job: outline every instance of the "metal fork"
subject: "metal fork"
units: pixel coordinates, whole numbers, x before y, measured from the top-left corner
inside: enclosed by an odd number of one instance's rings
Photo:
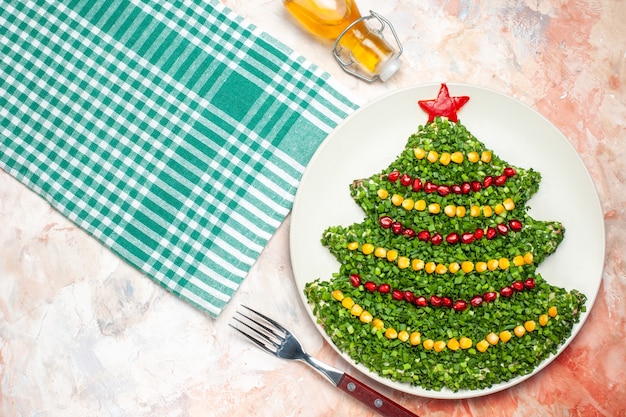
[[[252,341],[263,350],[282,359],[297,360],[305,362],[327,378],[330,382],[343,391],[385,416],[394,417],[417,417],[415,414],[351,376],[323,363],[309,355],[298,340],[291,332],[274,320],[246,306],[242,306],[251,313],[247,315],[239,311],[233,319],[241,325],[239,326],[229,325]]]

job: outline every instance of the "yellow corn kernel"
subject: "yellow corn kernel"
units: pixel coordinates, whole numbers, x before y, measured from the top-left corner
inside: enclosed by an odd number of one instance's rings
[[[371,323],[373,319],[373,317],[371,313],[369,311],[365,310],[364,310],[359,317],[360,321],[363,323]]]
[[[385,189],[379,189],[377,192],[378,197],[381,199],[387,199],[389,195],[389,192]]]
[[[387,251],[385,248],[381,247],[376,247],[374,251],[374,255],[379,258],[382,258],[386,257]]]
[[[490,163],[492,158],[492,153],[489,151],[483,151],[481,154],[481,161],[485,163]]]
[[[477,217],[480,215],[481,211],[480,207],[475,205],[470,207],[470,216],[473,217]]]
[[[516,255],[513,260],[513,264],[516,266],[521,266],[525,264],[524,257],[521,255]]]
[[[396,330],[392,328],[387,328],[385,331],[384,335],[389,339],[396,339],[398,336],[398,334]]]
[[[499,334],[500,341],[505,343],[509,341],[511,339],[512,335],[510,331],[506,330],[502,331]]]
[[[515,208],[515,204],[512,198],[508,198],[504,200],[503,205],[506,210],[509,211],[513,210]]]
[[[408,211],[413,210],[415,203],[413,199],[407,198],[402,201],[401,205],[404,209]]]
[[[415,203],[414,208],[414,209],[419,211],[423,211],[426,209],[426,205],[427,205],[425,200],[419,200]]]
[[[350,250],[354,250],[358,249],[359,245],[358,242],[350,242],[349,244],[348,242],[347,249]]]
[[[447,346],[450,350],[455,351],[459,349],[460,345],[459,341],[455,338],[448,339]]]
[[[362,245],[361,250],[363,254],[368,255],[372,254],[373,253],[375,248],[374,248],[373,244],[369,243],[366,243]]]
[[[416,158],[421,160],[422,159],[426,156],[426,152],[423,148],[419,148],[418,146],[418,148],[414,148],[414,155]]]
[[[501,270],[505,270],[509,268],[510,266],[510,261],[506,258],[500,258],[498,261],[498,265]]]
[[[457,262],[453,262],[448,265],[448,270],[453,274],[458,272],[461,268],[460,264]]]
[[[446,205],[444,208],[444,212],[448,217],[452,217],[456,216],[456,206],[452,205]]]
[[[466,208],[463,206],[457,206],[456,209],[456,216],[460,218],[461,218],[465,217],[466,213]]]
[[[526,329],[521,325],[519,325],[514,328],[514,334],[518,337],[522,337],[526,333]]]
[[[424,269],[425,265],[424,261],[416,258],[411,261],[411,267],[414,271],[418,271],[419,270]]]
[[[398,194],[393,194],[391,198],[391,203],[396,206],[400,206],[404,200],[404,197]]]
[[[475,268],[476,272],[481,273],[486,271],[487,269],[487,263],[482,261],[476,263]]]
[[[403,269],[405,269],[409,267],[411,263],[410,259],[408,257],[402,256],[398,258],[397,263],[398,268]]]
[[[440,213],[440,205],[437,203],[431,203],[428,207],[428,211],[433,214],[437,214]]]
[[[409,343],[414,346],[416,346],[420,344],[421,342],[421,334],[418,332],[412,332],[409,337]]]
[[[460,348],[466,350],[464,349],[469,349],[472,345],[472,340],[469,338],[464,336],[460,338],[459,343]]]
[[[447,152],[443,152],[440,157],[439,160],[439,161],[442,165],[447,166],[451,161],[451,154]]]
[[[543,327],[547,325],[549,319],[547,314],[544,314],[539,317],[539,325]]]
[[[494,259],[490,259],[487,263],[487,268],[491,271],[495,271],[497,268],[498,270],[498,260]]]
[[[434,342],[432,339],[428,339],[424,341],[423,344],[424,349],[428,350],[432,350],[434,346]]]
[[[463,162],[464,158],[462,152],[456,151],[458,152],[453,152],[451,155],[451,161],[458,164]]]
[[[435,273],[440,274],[444,274],[448,272],[448,267],[445,265],[440,263],[436,265],[435,272]]]
[[[439,156],[438,152],[432,150],[428,152],[427,156],[427,160],[432,163],[437,162],[439,158]]]
[[[429,274],[431,274],[436,271],[436,266],[435,262],[432,262],[432,261],[425,264],[425,272]]]
[[[351,307],[350,311],[351,315],[358,317],[363,313],[363,309],[359,304],[355,304]]]
[[[496,215],[499,215],[505,212],[505,208],[504,208],[503,204],[498,204],[494,207],[494,211]]]
[[[534,259],[533,253],[529,252],[524,255],[524,262],[527,264],[532,264]]]
[[[474,163],[479,161],[479,155],[477,152],[473,151],[467,154],[468,161]]]
[[[338,301],[342,301],[344,298],[344,294],[339,290],[335,290],[331,292],[331,294],[334,299]]]
[[[380,330],[384,328],[384,323],[381,319],[377,318],[376,318],[372,320],[372,325],[375,329]]]
[[[398,333],[397,337],[400,341],[405,342],[409,339],[409,334],[406,330],[402,330]]]
[[[473,271],[474,269],[474,264],[470,261],[463,261],[461,265],[461,268],[463,272],[468,273]]]
[[[524,323],[524,329],[525,327],[526,331],[531,332],[535,330],[536,328],[536,322],[533,320],[529,320]]]
[[[486,217],[491,217],[493,214],[493,210],[491,206],[485,205],[487,206],[483,206],[482,209],[483,215]]]
[[[476,344],[476,349],[481,352],[485,352],[488,348],[490,346],[488,342],[484,339],[482,340]]]
[[[496,345],[499,341],[500,340],[499,336],[492,332],[486,336],[486,338],[487,342],[492,345]]]
[[[557,313],[558,313],[557,308],[556,306],[553,306],[548,309],[548,315],[553,318],[556,317]]]
[[[440,340],[435,342],[433,347],[436,352],[440,352],[445,349],[447,343],[441,340]]]
[[[395,261],[398,257],[398,251],[394,249],[391,249],[387,251],[386,256],[387,260],[391,262]]]
[[[344,297],[341,302],[343,307],[344,307],[347,309],[351,309],[355,303],[351,297]]]

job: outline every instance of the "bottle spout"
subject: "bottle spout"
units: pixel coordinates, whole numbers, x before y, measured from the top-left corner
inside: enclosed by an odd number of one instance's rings
[[[402,46],[396,33],[390,22],[382,16],[370,10],[370,15],[359,18],[346,27],[336,40],[333,52],[336,60],[345,72],[365,81],[372,82],[379,80],[386,83],[401,67],[400,55],[402,54]],[[397,48],[390,44],[385,38],[383,32],[387,26],[394,37]],[[372,19],[377,20],[380,25],[380,28],[372,28],[367,22]]]

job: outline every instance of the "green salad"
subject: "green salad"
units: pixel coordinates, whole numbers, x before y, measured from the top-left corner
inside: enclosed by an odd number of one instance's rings
[[[371,177],[357,180],[350,184],[350,194],[366,215],[363,221],[349,226],[328,226],[320,240],[340,263],[339,270],[330,279],[317,279],[306,284],[305,292],[316,317],[336,346],[357,362],[384,377],[430,390],[448,389],[453,391],[483,389],[531,372],[566,341],[585,307],[586,295],[554,286],[537,272],[538,265],[558,248],[565,235],[565,227],[557,221],[539,221],[529,216],[527,202],[539,188],[542,175],[532,169],[514,166],[501,159],[470,133],[461,122],[437,116],[410,136],[402,153],[389,167]]]

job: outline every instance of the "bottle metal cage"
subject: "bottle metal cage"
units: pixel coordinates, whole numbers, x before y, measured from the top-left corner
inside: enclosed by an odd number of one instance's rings
[[[398,52],[393,56],[396,58],[402,54],[403,50],[402,46],[395,30],[391,22],[378,13],[370,10],[370,15],[361,17],[353,22],[342,31],[335,41],[333,52],[335,58],[344,71],[360,79],[370,83],[378,80],[379,76],[375,75],[370,77],[364,75],[358,72],[358,63],[351,59],[349,61],[345,61],[340,55],[342,49],[339,43],[341,39],[353,26],[362,21],[366,21],[371,19],[375,19],[379,21],[380,25],[380,29],[372,29],[372,31],[379,34],[384,39],[383,32],[386,26],[388,26],[395,39],[395,41],[398,47]],[[354,64],[357,69],[349,68]]]

